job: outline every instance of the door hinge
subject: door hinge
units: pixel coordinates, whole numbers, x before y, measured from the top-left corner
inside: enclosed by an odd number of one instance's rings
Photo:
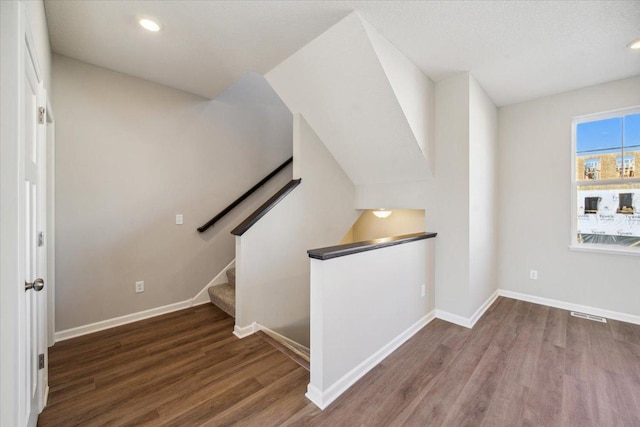
[[[38,110],[38,123],[41,124],[45,124],[46,114],[46,108],[44,107],[39,107]]]
[[[39,232],[38,235],[38,247],[40,247],[44,246],[44,232]]]
[[[45,358],[44,354],[39,354],[38,358],[38,362],[39,370],[44,369],[45,365]]]

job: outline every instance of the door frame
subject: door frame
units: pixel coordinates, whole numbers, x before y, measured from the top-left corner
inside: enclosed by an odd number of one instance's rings
[[[46,258],[47,263],[46,267],[47,281],[47,328],[46,337],[47,347],[52,347],[55,343],[55,118],[50,98],[47,93],[46,102],[46,127],[45,132],[46,168],[46,207],[45,241],[47,253]],[[48,390],[48,379],[46,383]]]
[[[30,55],[42,91],[43,76],[37,60],[35,45],[28,26],[24,4],[20,1],[0,1],[0,123],[0,219],[0,378],[0,425],[23,426],[28,421],[22,418],[26,409],[24,375],[25,363],[24,348],[25,330],[21,320],[24,314],[24,292],[25,256],[23,243],[25,227],[22,211],[24,200],[24,152],[22,144],[24,127],[24,109],[25,59]],[[43,392],[39,406],[43,406],[46,390],[43,382]],[[45,332],[47,320],[46,315],[43,319]],[[45,174],[43,188],[47,188]],[[46,375],[46,370],[40,374]]]

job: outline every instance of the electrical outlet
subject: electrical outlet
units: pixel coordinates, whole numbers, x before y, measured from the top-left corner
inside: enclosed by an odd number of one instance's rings
[[[138,293],[144,292],[144,281],[139,281],[135,283],[135,292]]]
[[[181,214],[177,214],[176,217],[176,225],[183,225],[183,215]]]
[[[538,278],[538,271],[536,270],[530,270],[530,279],[533,280],[537,280]]]
[[[421,286],[421,296],[424,297],[425,297],[426,293],[426,286],[427,285],[423,284]]]

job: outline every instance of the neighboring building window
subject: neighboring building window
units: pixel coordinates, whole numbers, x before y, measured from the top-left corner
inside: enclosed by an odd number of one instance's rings
[[[634,193],[619,193],[619,206],[617,212],[621,214],[634,214],[635,212],[633,200]]]
[[[584,175],[585,179],[593,180],[594,179],[600,179],[600,158],[591,158],[589,159],[585,159],[584,164]]]
[[[597,214],[598,212],[598,205],[602,198],[600,197],[585,197],[585,201],[584,212],[586,214]]]
[[[616,160],[616,168],[621,177],[633,177],[634,175],[635,155],[628,155],[624,157],[624,168],[623,163],[622,156],[618,156]]]
[[[640,179],[636,175],[640,162],[640,106],[618,112],[597,114],[574,119],[573,124],[573,162],[575,170],[573,185],[573,209],[572,246],[640,253]]]

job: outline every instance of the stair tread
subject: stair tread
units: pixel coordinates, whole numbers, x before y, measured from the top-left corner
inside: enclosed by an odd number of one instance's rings
[[[235,285],[228,283],[218,285],[208,288],[209,297],[212,303],[233,317],[235,317]]]

